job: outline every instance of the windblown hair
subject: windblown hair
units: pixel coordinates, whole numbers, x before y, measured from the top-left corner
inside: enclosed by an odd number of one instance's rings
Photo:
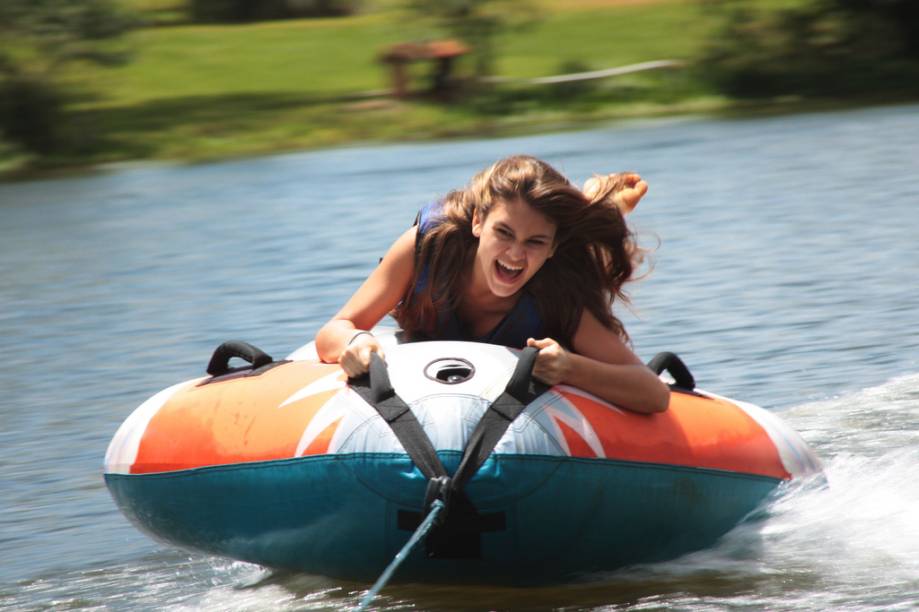
[[[457,307],[465,281],[473,263],[478,241],[472,234],[473,211],[483,221],[496,202],[522,200],[556,225],[555,252],[524,287],[534,296],[548,335],[569,348],[584,309],[625,340],[629,338],[620,320],[612,314],[613,301],[629,302],[623,288],[642,260],[642,255],[613,197],[622,186],[618,176],[597,177],[587,196],[547,163],[530,156],[514,156],[499,161],[474,177],[465,188],[451,192],[443,199],[439,222],[424,234],[415,264],[414,281],[393,315],[407,332],[436,333],[438,309]],[[417,285],[426,267],[427,271],[422,288]]]

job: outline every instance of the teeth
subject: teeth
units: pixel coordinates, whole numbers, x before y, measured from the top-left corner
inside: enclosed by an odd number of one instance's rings
[[[506,264],[500,261],[496,262],[504,268],[512,272],[518,272],[523,270],[523,266],[514,266]]]

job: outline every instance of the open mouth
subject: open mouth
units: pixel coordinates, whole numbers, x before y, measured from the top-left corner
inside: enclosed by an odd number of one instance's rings
[[[496,275],[499,280],[505,283],[513,283],[523,274],[524,266],[517,267],[508,265],[496,260],[495,265]]]

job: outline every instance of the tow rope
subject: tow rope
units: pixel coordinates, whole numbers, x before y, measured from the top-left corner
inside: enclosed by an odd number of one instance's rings
[[[362,612],[378,595],[404,560],[421,541],[425,538],[437,519],[438,515],[445,507],[444,502],[438,499],[432,503],[430,511],[408,541],[396,555],[369,591],[365,594],[355,612]]]

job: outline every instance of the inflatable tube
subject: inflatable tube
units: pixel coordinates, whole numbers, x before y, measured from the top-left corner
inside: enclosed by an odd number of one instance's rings
[[[431,500],[430,467],[416,465],[391,420],[415,419],[434,452],[433,462],[454,477],[482,417],[509,396],[508,382],[519,365],[519,352],[500,346],[461,342],[398,343],[395,333],[382,334],[392,392],[385,402],[402,402],[401,416],[385,419],[364,388],[349,383],[338,366],[318,362],[312,343],[279,363],[240,344],[224,346],[210,363],[208,376],[177,384],[153,396],[131,414],[114,436],[105,458],[105,481],[118,506],[138,527],[169,543],[264,565],[348,579],[373,580],[406,542]],[[478,440],[483,459],[448,505],[447,520],[403,564],[398,579],[506,583],[566,581],[640,562],[668,559],[709,545],[740,522],[784,481],[820,473],[820,462],[799,436],[774,415],[758,407],[694,389],[674,388],[668,411],[648,416],[622,410],[576,388],[562,385],[536,390],[519,403],[521,413],[502,425],[492,450]],[[684,386],[687,380],[674,359],[662,358],[656,367],[669,369]],[[252,364],[230,370],[228,361],[238,355]]]

